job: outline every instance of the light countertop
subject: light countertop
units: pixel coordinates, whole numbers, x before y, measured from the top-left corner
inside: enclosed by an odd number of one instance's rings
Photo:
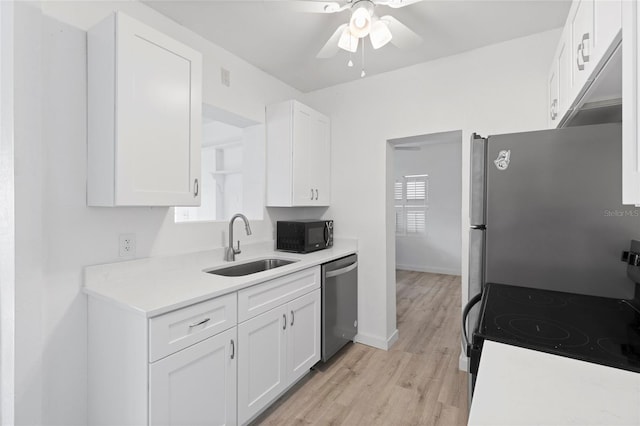
[[[640,373],[623,370],[518,347],[485,340],[468,425],[640,425]]]
[[[89,266],[85,268],[84,291],[91,297],[96,297],[111,301],[123,307],[140,313],[149,318],[202,301],[236,291],[249,286],[295,272],[352,254],[357,251],[357,240],[336,239],[332,248],[322,250],[307,254],[300,254],[275,251],[273,241],[243,246],[241,254],[236,256],[236,262],[224,262],[224,248],[175,256],[154,257],[108,264]],[[269,270],[241,277],[226,277],[205,273],[204,270],[246,262],[267,257],[297,260],[297,262]]]

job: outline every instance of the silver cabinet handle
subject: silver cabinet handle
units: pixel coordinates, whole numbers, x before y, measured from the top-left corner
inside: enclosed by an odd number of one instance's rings
[[[196,323],[190,324],[189,327],[190,328],[196,327],[204,324],[210,321],[210,318],[206,318],[201,321]]]
[[[582,49],[582,44],[579,44],[577,48],[577,52],[576,61],[577,67],[579,71],[583,71],[584,69],[584,63],[582,63],[581,64],[580,59],[582,55],[581,53]]]
[[[319,194],[318,189],[315,189],[316,197],[315,195],[315,200],[318,200]]]
[[[590,39],[589,33],[584,33],[581,40],[577,47],[577,52],[578,54],[576,60],[577,66],[580,71],[584,70],[585,64],[590,61],[590,55],[585,53],[585,42]]]
[[[194,197],[197,197],[199,192],[199,182],[197,178],[194,181]]]
[[[554,120],[557,118],[557,108],[558,100],[556,99],[554,99],[551,105],[550,113],[551,115],[551,119]]]
[[[590,40],[590,33],[584,33],[582,37],[581,46],[582,44],[581,54],[583,61],[586,63],[590,61],[590,55],[588,54],[585,55],[585,42]]]
[[[286,328],[287,324],[286,314],[283,314],[283,330],[287,329]]]
[[[312,187],[311,190],[311,196],[310,200],[313,200],[314,198],[314,191]]]
[[[232,349],[230,358],[233,359],[235,358],[235,343],[233,339],[232,338],[230,342],[231,344],[231,349]]]
[[[295,311],[291,310],[291,319],[292,317],[290,325],[293,326],[294,324],[294,312]]]

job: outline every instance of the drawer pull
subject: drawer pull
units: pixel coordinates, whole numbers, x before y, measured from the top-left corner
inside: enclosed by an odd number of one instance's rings
[[[196,323],[190,324],[189,327],[190,328],[196,327],[204,324],[210,321],[210,318],[206,318],[201,321]]]
[[[294,324],[294,312],[295,311],[291,310],[291,324],[289,325],[293,326]]]
[[[234,359],[235,357],[235,343],[233,339],[231,339],[231,350],[232,348],[231,357],[229,358]]]
[[[286,314],[283,314],[283,330],[286,330],[287,323]]]
[[[588,46],[584,43],[589,41],[590,37],[589,33],[584,33],[581,40],[577,47],[577,55],[576,59],[578,70],[583,71],[585,67],[585,63],[590,62],[590,57],[589,52],[585,54],[585,50]]]

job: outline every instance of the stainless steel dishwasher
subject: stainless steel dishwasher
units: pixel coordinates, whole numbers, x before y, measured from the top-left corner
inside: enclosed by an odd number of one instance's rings
[[[357,333],[358,292],[357,285],[357,255],[354,254],[322,265],[322,361],[326,362],[341,348],[355,337]]]

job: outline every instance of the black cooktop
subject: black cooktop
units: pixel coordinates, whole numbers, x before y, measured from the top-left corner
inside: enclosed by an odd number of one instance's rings
[[[487,339],[623,369],[640,372],[640,311],[637,305],[637,301],[606,298],[499,284],[488,283],[482,298],[481,317],[475,338]]]

